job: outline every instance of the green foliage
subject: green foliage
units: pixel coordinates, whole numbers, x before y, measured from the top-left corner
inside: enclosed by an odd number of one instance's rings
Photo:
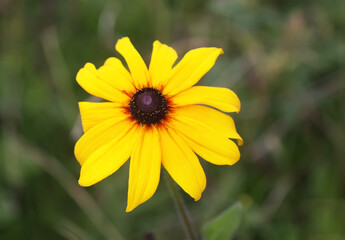
[[[228,209],[223,212],[218,216],[203,226],[203,234],[205,238],[205,240],[229,240],[234,234],[237,228],[239,227],[242,213],[242,207],[240,203],[236,203]]]

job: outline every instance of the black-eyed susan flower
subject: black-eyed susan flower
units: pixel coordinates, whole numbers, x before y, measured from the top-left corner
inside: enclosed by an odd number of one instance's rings
[[[214,164],[221,165],[231,165],[239,161],[240,155],[237,145],[230,139],[237,139],[241,146],[242,140],[235,128],[233,118],[219,111],[228,112],[240,112],[240,101],[234,92],[226,88],[194,86],[212,67],[217,59],[223,52],[221,48],[200,48],[189,51],[176,66],[172,67],[177,59],[177,54],[174,49],[157,41],[153,43],[153,50],[150,64],[148,69],[141,57],[128,38],[119,39],[115,48],[123,56],[127,63],[129,71],[123,66],[120,60],[112,57],[106,60],[103,66],[97,69],[92,63],[87,63],[78,73],[76,79],[80,86],[89,93],[109,101],[100,103],[80,102],[79,105],[84,133],[75,146],[75,155],[81,166],[79,185],[84,186],[90,186],[104,179],[116,171],[130,158],[127,211],[128,212],[147,200],[155,193],[160,179],[161,165],[164,167],[178,185],[195,200],[199,200],[206,186],[206,177],[197,155]]]

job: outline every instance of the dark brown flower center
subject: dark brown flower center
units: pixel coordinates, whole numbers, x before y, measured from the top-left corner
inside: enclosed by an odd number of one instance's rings
[[[129,104],[130,108],[131,115],[138,121],[142,124],[155,124],[164,118],[165,115],[168,114],[167,100],[166,99],[161,92],[156,89],[152,88],[144,88],[139,90],[133,95]]]

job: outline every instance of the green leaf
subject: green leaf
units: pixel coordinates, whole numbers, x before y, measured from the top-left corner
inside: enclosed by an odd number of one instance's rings
[[[223,212],[215,218],[209,222],[204,225],[203,230],[203,234],[205,239],[208,240],[227,240],[231,239],[231,238],[238,227],[240,223],[242,212],[242,206],[240,203],[236,203],[228,209]]]

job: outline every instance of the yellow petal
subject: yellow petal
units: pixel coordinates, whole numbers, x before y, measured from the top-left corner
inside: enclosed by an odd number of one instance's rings
[[[182,121],[198,121],[203,124],[209,126],[207,127],[213,130],[227,138],[237,139],[239,145],[241,146],[243,145],[243,141],[240,135],[237,133],[234,121],[231,117],[221,112],[211,108],[205,106],[197,105],[191,105],[187,106],[181,107],[176,108],[174,114],[174,118],[178,119]]]
[[[162,161],[163,165],[170,175],[178,185],[196,201],[200,199],[201,195],[204,190],[206,186],[206,179],[205,174],[196,155],[192,151],[190,148],[180,136],[176,134],[173,130],[169,129],[159,128],[162,151]]]
[[[99,123],[109,119],[112,118],[118,118],[118,117],[123,115],[123,108],[118,104],[110,102],[95,103],[93,102],[79,102],[79,106],[81,117],[83,127],[84,131],[85,132],[91,128]]]
[[[198,82],[213,66],[215,62],[219,55],[223,53],[223,50],[219,48],[200,48],[189,51],[183,58],[172,70],[169,79],[165,88],[164,89],[163,94],[170,95],[174,95],[184,90],[189,88]]]
[[[148,70],[146,65],[142,58],[138,52],[134,47],[128,37],[125,37],[118,40],[115,47],[116,49],[125,59],[132,75],[135,84],[138,89],[143,88],[141,87],[146,87],[149,82],[150,82],[150,78]]]
[[[158,41],[155,41],[153,45],[153,50],[151,58],[151,60],[149,68],[149,72],[151,76],[152,86],[159,89],[163,86],[165,86],[173,65],[177,58],[178,57],[176,51],[172,48],[164,44],[162,44]]]
[[[131,154],[134,146],[139,136],[138,125],[136,124],[132,124],[130,129],[123,130],[123,134],[115,136],[113,140],[101,147],[91,154],[89,158],[86,160],[82,166],[80,174],[79,183],[82,186],[90,186],[102,180],[110,175],[116,171],[127,161]]]
[[[193,151],[206,160],[214,164],[221,165],[231,165],[237,162],[240,157],[240,153],[236,144],[231,140],[226,137],[215,129],[205,123],[200,121],[196,118],[190,118],[178,116],[178,120],[171,119],[169,126],[174,129],[179,133],[192,149]]]
[[[115,138],[124,134],[126,128],[131,125],[131,120],[129,120],[125,114],[122,114],[117,117],[109,119],[105,121],[101,122],[87,131],[78,141],[75,146],[74,152],[76,158],[81,165],[88,159],[91,154],[101,147],[108,143]]]
[[[194,104],[199,104],[208,105],[219,109],[225,112],[240,112],[241,104],[239,99],[235,93],[229,89],[225,88],[213,87],[199,86],[195,86],[178,94],[172,98],[173,103],[178,106],[182,106]]]
[[[110,101],[124,104],[129,102],[130,98],[122,92],[115,88],[111,85],[99,77],[99,72],[92,63],[86,63],[84,68],[80,69],[76,77],[78,83],[84,90],[93,95]]]
[[[115,88],[119,89],[120,91],[131,92],[131,93],[135,92],[135,88],[134,87],[132,78],[130,74],[125,68],[121,62],[121,61],[113,57],[112,58],[108,58],[103,66],[98,69],[100,78],[104,80],[110,85]]]
[[[160,179],[161,161],[161,150],[158,131],[157,131],[156,127],[149,127],[145,126],[141,128],[142,135],[140,139],[134,149],[131,157],[130,164],[129,182],[128,193],[128,200],[126,212],[130,212],[139,205],[147,200],[152,197],[156,190]]]

